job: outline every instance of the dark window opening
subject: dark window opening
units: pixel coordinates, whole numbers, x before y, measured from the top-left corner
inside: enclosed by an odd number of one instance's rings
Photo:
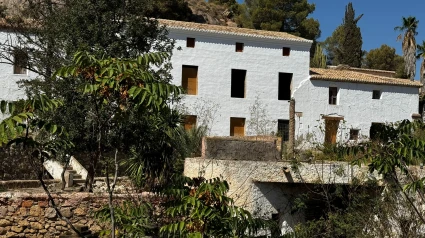
[[[245,96],[245,84],[246,74],[246,70],[244,70],[232,69],[231,78],[231,97],[240,98],[244,98]]]
[[[290,54],[290,48],[286,47],[283,47],[282,50],[282,55],[285,56],[289,56]]]
[[[186,93],[186,94],[191,95],[197,95],[198,73],[198,66],[189,66],[183,65],[182,70],[182,86]]]
[[[194,127],[196,126],[197,118],[197,116],[193,115],[186,115],[184,118],[184,126],[185,130],[190,130]]]
[[[27,69],[26,68],[28,64],[28,56],[26,52],[22,50],[15,50],[14,55],[14,69],[13,73],[16,74],[25,74],[27,73]]]
[[[379,139],[381,131],[383,131],[384,127],[383,129],[384,125],[385,127],[384,123],[382,123],[372,122],[370,129],[370,135],[369,135],[371,140],[375,140]]]
[[[373,90],[372,100],[373,99],[380,99],[381,97],[381,91],[379,90]]]
[[[187,38],[186,47],[193,48],[195,47],[195,38],[191,38],[189,37]]]
[[[236,52],[243,52],[244,47],[244,43],[240,43],[238,41],[236,44]]]
[[[278,136],[282,137],[282,141],[288,141],[289,139],[289,120],[278,120],[278,126],[277,133],[278,131]]]
[[[278,100],[290,100],[291,98],[291,89],[293,73],[279,73],[278,92]]]
[[[244,136],[245,134],[245,118],[235,118],[231,117],[230,120],[230,136]]]
[[[349,140],[353,140],[357,141],[359,136],[359,130],[357,129],[350,129],[350,135]]]
[[[329,104],[333,105],[337,105],[337,100],[338,88],[336,87],[329,87]]]

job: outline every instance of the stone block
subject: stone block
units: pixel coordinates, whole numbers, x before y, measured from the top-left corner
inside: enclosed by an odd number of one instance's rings
[[[63,208],[60,210],[63,216],[67,218],[68,218],[72,217],[73,213],[70,207],[65,207],[67,208]]]
[[[48,201],[39,201],[38,204],[39,207],[44,208],[48,207],[49,203],[48,205]]]
[[[5,217],[7,215],[8,209],[6,206],[1,206],[0,209],[0,217]]]
[[[11,231],[18,233],[22,232],[23,231],[23,227],[19,226],[12,226],[11,229]]]
[[[31,200],[24,200],[21,204],[22,207],[24,207],[28,208],[32,206],[33,205],[33,201]]]
[[[42,215],[42,210],[38,205],[34,205],[36,206],[31,207],[29,214],[29,215],[34,217],[38,217]]]
[[[4,227],[0,227],[0,235],[4,235],[8,232],[7,231]]]
[[[56,212],[54,208],[50,208],[50,207],[46,209],[45,210],[45,215],[43,215],[47,218],[52,219],[56,217],[56,215],[57,217]]]
[[[87,214],[86,210],[80,207],[79,207],[74,210],[74,214],[78,216],[86,216]]]
[[[8,206],[8,212],[15,212],[17,207],[15,206]]]
[[[39,233],[43,234],[47,233],[47,230],[46,229],[42,229],[38,231],[40,232]]]
[[[40,230],[43,229],[43,225],[39,222],[31,222],[30,225],[32,229]]]
[[[26,227],[30,225],[28,221],[26,220],[22,220],[18,222],[18,225],[24,227]]]
[[[17,235],[17,233],[13,232],[7,232],[5,236],[5,237],[9,238],[18,236]]]
[[[4,219],[0,219],[0,227],[2,227],[11,226],[12,224],[13,223],[8,220]]]
[[[26,207],[20,207],[17,212],[20,216],[24,217],[28,216],[28,212]]]

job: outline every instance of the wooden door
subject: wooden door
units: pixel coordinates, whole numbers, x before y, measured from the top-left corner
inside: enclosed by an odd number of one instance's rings
[[[336,144],[337,133],[339,124],[339,120],[330,120],[326,119],[325,122],[325,143],[332,144]]]

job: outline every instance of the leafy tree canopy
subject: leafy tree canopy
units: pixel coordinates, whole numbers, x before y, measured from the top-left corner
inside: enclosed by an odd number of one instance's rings
[[[396,71],[396,76],[399,77],[404,78],[405,73],[404,72],[404,60],[402,56],[396,54],[396,49],[384,44],[379,48],[373,49],[368,52],[365,57],[364,64],[363,66],[366,68],[392,71]]]

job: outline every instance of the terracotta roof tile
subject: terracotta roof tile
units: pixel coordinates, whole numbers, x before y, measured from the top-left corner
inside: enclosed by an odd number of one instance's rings
[[[190,22],[176,21],[172,20],[158,19],[159,23],[167,26],[172,29],[186,29],[198,31],[203,32],[211,32],[225,34],[255,37],[273,39],[280,39],[301,42],[312,43],[312,41],[310,40],[283,32],[268,31],[243,28],[215,25],[205,24]]]
[[[408,79],[393,78],[380,76],[364,73],[357,72],[344,69],[330,69],[314,68],[310,68],[310,79],[313,80],[340,81],[339,82],[363,83],[368,84],[380,84],[401,86],[416,87],[421,87],[422,85],[419,81],[412,81]]]

